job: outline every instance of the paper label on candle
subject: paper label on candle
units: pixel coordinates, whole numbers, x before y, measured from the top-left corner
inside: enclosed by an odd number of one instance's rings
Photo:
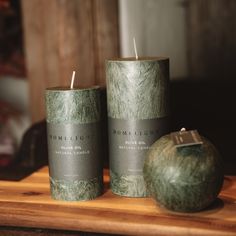
[[[169,119],[166,117],[164,118],[151,119],[139,120],[128,120],[109,118],[109,147],[110,167],[112,171],[122,175],[142,175],[143,169],[144,160],[147,152],[152,144],[160,137],[168,132]]]
[[[203,143],[201,138],[197,130],[193,130],[185,131],[186,130],[182,131],[176,132],[171,133],[171,138],[174,143],[176,147],[190,146],[195,145],[199,145]]]
[[[49,171],[50,175],[53,179],[64,180],[84,180],[94,178],[100,175],[102,170],[101,156],[100,147],[101,147],[100,142],[100,128],[99,123],[79,124],[57,124],[47,123],[48,155],[49,153]]]

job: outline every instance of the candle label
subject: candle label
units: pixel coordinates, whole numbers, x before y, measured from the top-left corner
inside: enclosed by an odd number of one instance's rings
[[[99,123],[79,124],[59,124],[47,123],[47,132],[49,159],[49,168],[50,176],[54,179],[72,180],[70,181],[79,180],[84,180],[93,178],[99,176],[101,173],[102,168],[100,158],[100,142],[99,133],[100,135]]]
[[[183,131],[175,132],[171,133],[171,138],[174,143],[176,147],[182,147],[187,146],[198,145],[203,144],[203,142],[197,130],[191,130],[189,131]]]
[[[109,118],[109,145],[110,167],[112,171],[122,175],[142,175],[145,156],[151,145],[160,137],[168,132],[169,119],[166,117],[162,118],[139,120],[125,120],[121,119]]]

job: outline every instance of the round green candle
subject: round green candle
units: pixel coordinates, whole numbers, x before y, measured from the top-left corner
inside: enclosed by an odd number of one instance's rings
[[[202,210],[215,201],[223,185],[224,179],[222,158],[214,145],[208,140],[201,135],[202,144],[177,147],[172,138],[170,133],[162,137],[153,144],[151,149],[147,154],[144,164],[144,170],[143,170],[145,182],[151,196],[162,206],[170,210],[182,212],[196,212]]]
[[[133,197],[146,197],[147,193],[142,173],[144,160],[146,153],[154,141],[155,141],[164,134],[168,133],[169,125],[169,58],[159,57],[151,58],[139,58],[138,60],[134,58],[112,59],[106,61],[107,98],[109,130],[109,156],[110,164],[111,186],[113,193],[124,196]]]
[[[103,190],[103,184],[102,163],[100,146],[101,138],[100,122],[101,118],[100,91],[100,87],[94,87],[86,89],[75,89],[55,87],[56,88],[48,88],[45,95],[46,107],[47,131],[49,163],[50,186],[52,198],[59,200],[72,201],[80,201],[93,199],[101,194]]]

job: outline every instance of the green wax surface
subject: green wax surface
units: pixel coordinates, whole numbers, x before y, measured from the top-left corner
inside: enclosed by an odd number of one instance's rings
[[[53,199],[68,201],[81,201],[90,200],[102,194],[103,190],[102,159],[100,146],[101,136],[100,138],[101,132],[96,129],[93,130],[89,129],[83,131],[85,137],[89,136],[91,141],[86,144],[78,138],[78,141],[66,140],[61,138],[61,144],[56,146],[52,145],[57,141],[48,138],[49,153],[54,153],[49,158],[49,171],[50,169],[50,165],[55,166],[55,158],[57,158],[57,166],[64,168],[63,164],[58,163],[58,158],[62,158],[67,163],[71,163],[71,169],[67,166],[68,175],[65,179],[58,168],[58,170],[54,168],[54,174],[57,170],[58,172],[56,176],[62,176],[56,179],[50,176],[51,195]],[[75,128],[71,131],[67,129],[65,133],[61,132],[57,137],[65,135],[75,137],[81,137],[80,128],[76,129],[77,125],[88,125],[92,123],[97,123],[99,128],[101,117],[100,92],[100,87],[95,87],[84,89],[72,89],[64,87],[56,87],[52,88],[48,88],[45,93],[46,113],[46,119],[48,124],[59,125],[61,130],[68,125]],[[86,158],[91,160],[92,164],[95,164],[96,174],[94,178],[86,178],[81,175],[83,169],[92,169],[86,163],[85,166],[79,166],[76,161],[77,158]],[[72,153],[74,153],[76,148],[89,150],[89,154],[87,156],[80,154],[56,154],[59,153],[63,153],[63,148],[72,148]],[[75,171],[76,167],[80,173],[80,178],[80,179],[69,178],[70,174],[76,174]],[[94,156],[100,160],[93,161]],[[92,134],[96,131],[96,135]],[[96,156],[92,154],[96,152]],[[77,124],[74,127],[73,124]]]
[[[169,116],[169,59],[164,57],[148,57],[142,58],[142,57],[137,60],[134,58],[125,58],[106,60],[107,99],[108,117],[114,119],[118,119],[128,121],[134,121],[153,119],[164,118]],[[147,196],[147,193],[142,174],[135,174],[125,175],[118,172],[114,166],[111,172],[111,187],[113,192],[122,196],[137,197],[143,197]],[[117,155],[110,155],[110,161],[115,158],[118,158]],[[114,146],[119,144],[110,143],[109,148],[114,148]],[[130,155],[135,155],[135,153],[131,151],[129,155],[127,155],[127,163]],[[123,127],[123,130],[129,130],[130,127]],[[110,149],[110,154],[117,152]],[[138,169],[142,169],[144,167],[139,165]],[[138,131],[142,127],[136,127]],[[160,132],[158,137],[164,134]],[[147,144],[146,139],[142,140]],[[114,129],[110,126],[110,130]],[[133,138],[129,137],[129,141]],[[157,127],[153,127],[155,130]],[[145,158],[145,156],[140,158]]]
[[[88,89],[72,89],[56,87],[54,88],[50,88],[46,90],[45,98],[46,106],[46,114],[47,122],[58,123],[87,123],[96,122],[100,121],[101,116],[100,97],[100,87],[95,87]]]

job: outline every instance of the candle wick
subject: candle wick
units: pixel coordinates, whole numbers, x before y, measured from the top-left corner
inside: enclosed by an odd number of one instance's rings
[[[135,37],[133,37],[133,43],[134,47],[135,55],[136,60],[138,60],[138,57],[136,45]]]
[[[73,89],[75,76],[75,71],[73,71],[71,81],[70,89]]]

